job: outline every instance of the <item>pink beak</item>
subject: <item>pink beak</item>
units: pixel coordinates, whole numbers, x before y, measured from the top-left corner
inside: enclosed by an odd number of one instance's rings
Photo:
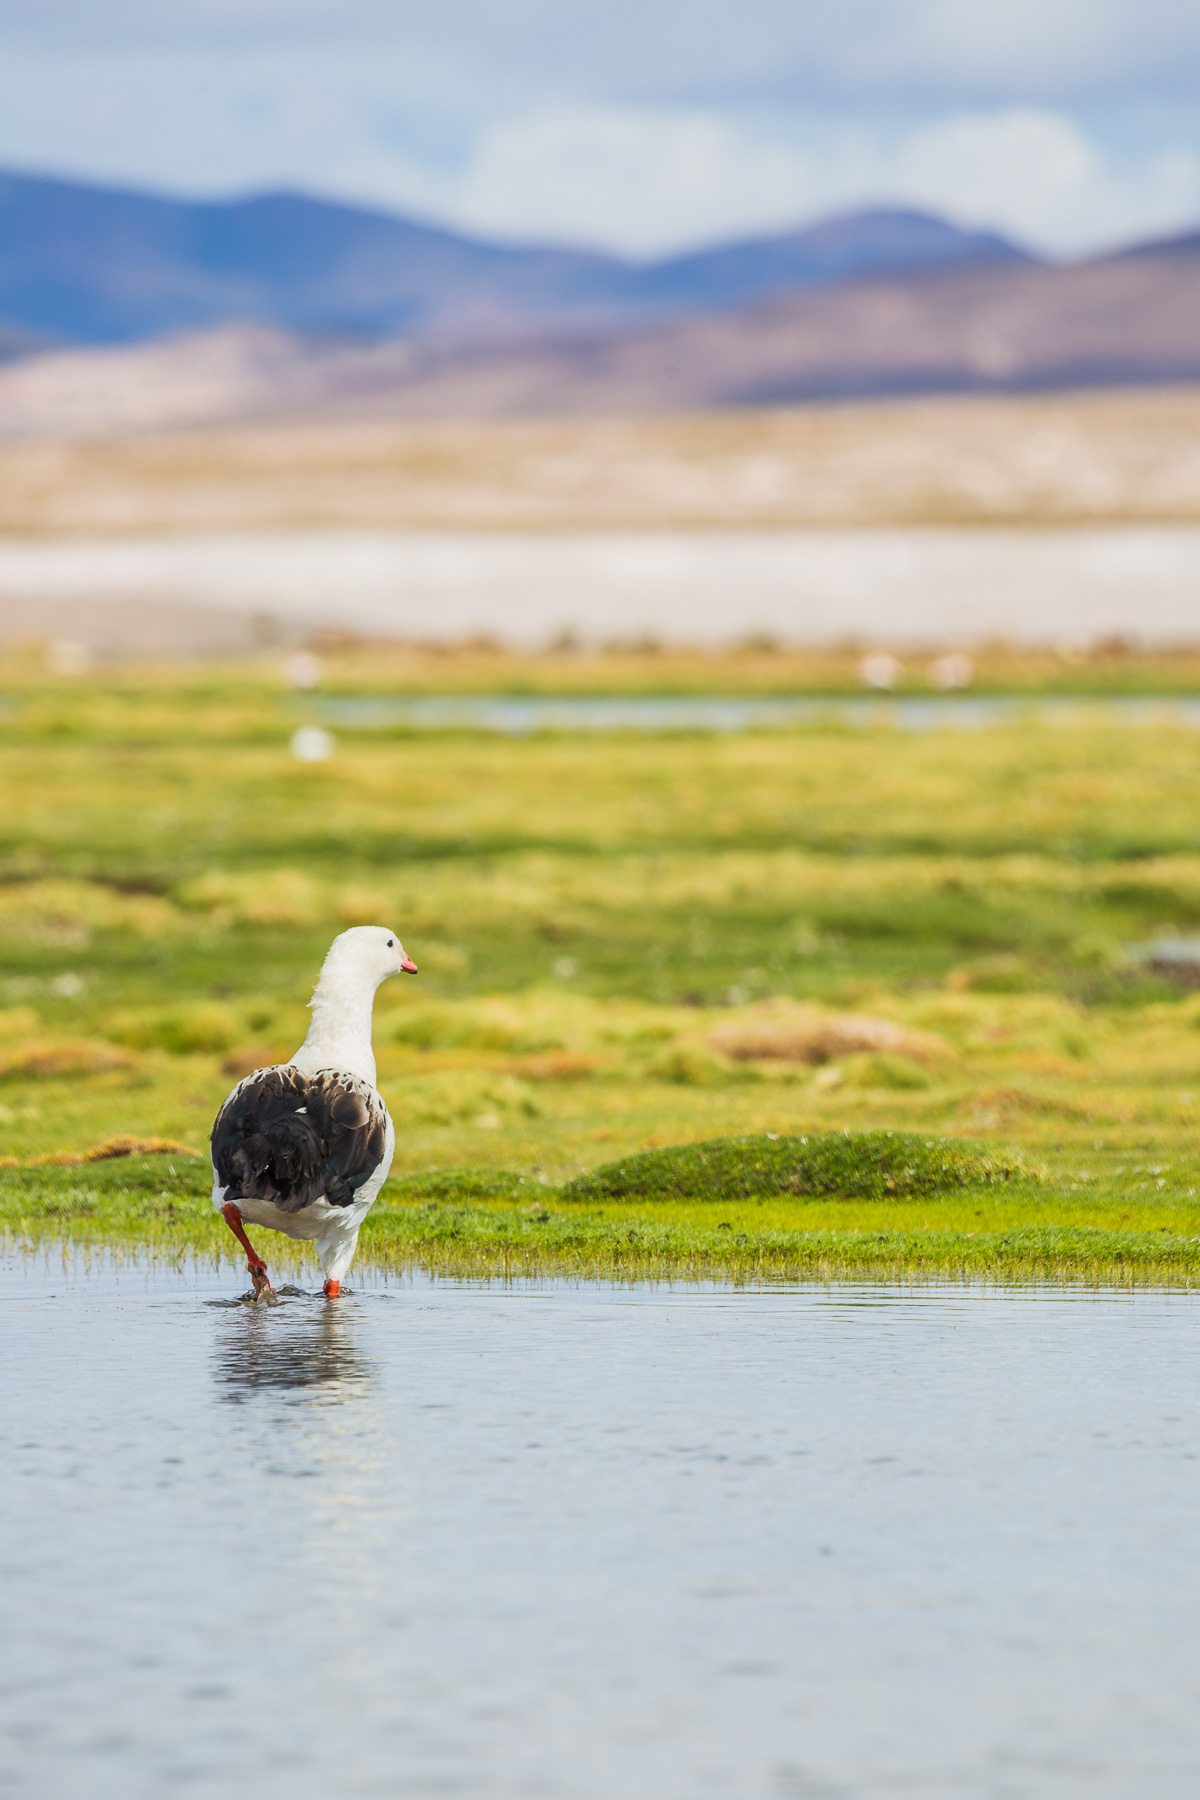
[[[401,969],[405,972],[416,974],[418,971],[418,965],[409,956],[405,955],[402,959],[401,964]]]

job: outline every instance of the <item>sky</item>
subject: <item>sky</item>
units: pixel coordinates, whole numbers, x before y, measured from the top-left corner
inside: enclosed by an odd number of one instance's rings
[[[1067,257],[1200,225],[1200,0],[421,0],[0,0],[0,165],[208,197],[287,187],[383,206],[494,238],[578,243],[646,259],[729,237],[776,231],[867,204],[908,204],[1007,232],[1040,251]]]

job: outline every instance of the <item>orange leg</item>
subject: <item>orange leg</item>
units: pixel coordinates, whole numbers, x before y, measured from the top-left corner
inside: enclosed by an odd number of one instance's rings
[[[241,1212],[234,1202],[226,1202],[220,1209],[230,1229],[246,1251],[248,1268],[252,1278],[255,1300],[265,1293],[274,1293],[268,1278],[266,1266],[250,1242],[243,1227]]]
[[[323,1292],[326,1298],[336,1298],[340,1297],[341,1290],[340,1281],[336,1280],[328,1279],[324,1282]]]

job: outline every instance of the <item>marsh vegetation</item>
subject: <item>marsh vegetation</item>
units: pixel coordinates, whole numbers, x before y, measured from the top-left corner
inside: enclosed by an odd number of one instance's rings
[[[1200,736],[1181,724],[1086,715],[917,734],[831,725],[730,737],[342,733],[330,761],[298,763],[288,746],[306,705],[266,666],[49,679],[38,660],[13,657],[5,671],[0,803],[0,1192],[5,1226],[16,1235],[106,1235],[215,1248],[203,1151],[214,1110],[238,1073],[290,1053],[305,1033],[305,1000],[329,937],[351,922],[393,922],[421,962],[420,981],[380,991],[376,1032],[381,1085],[399,1127],[395,1175],[362,1243],[379,1260],[457,1268],[792,1269],[917,1266],[1192,1275],[1200,1236],[1200,1001],[1186,964],[1172,973],[1130,957],[1129,946],[1200,929],[1200,863],[1195,802]],[[914,1134],[1040,1177],[920,1193],[867,1193],[848,1178],[816,1192],[700,1190],[597,1183],[588,1173],[651,1149],[752,1135],[764,1142],[841,1132]],[[610,691],[717,687],[833,689],[854,679],[852,658],[802,662],[756,649],[723,662],[637,655],[516,662],[479,649],[459,658],[350,650],[326,659],[326,689],[345,695],[566,683]],[[1154,688],[1155,667],[1113,653],[1057,672],[1080,687]],[[980,680],[1017,689],[1061,684],[1049,663],[996,656]],[[74,1161],[121,1136],[168,1145],[148,1155]]]

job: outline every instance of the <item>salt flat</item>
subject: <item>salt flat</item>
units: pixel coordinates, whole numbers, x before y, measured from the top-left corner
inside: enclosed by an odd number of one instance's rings
[[[238,628],[269,642],[331,629],[410,640],[451,641],[482,635],[517,649],[534,649],[567,635],[587,644],[644,639],[715,647],[761,634],[796,646],[879,641],[902,646],[1006,640],[1036,646],[1083,644],[1115,634],[1147,647],[1190,642],[1200,635],[1200,525],[1031,530],[940,527],[919,529],[549,532],[301,530],[0,540],[0,634],[12,638],[62,629],[102,648],[131,648],[150,627],[168,649],[173,623],[183,635]]]

